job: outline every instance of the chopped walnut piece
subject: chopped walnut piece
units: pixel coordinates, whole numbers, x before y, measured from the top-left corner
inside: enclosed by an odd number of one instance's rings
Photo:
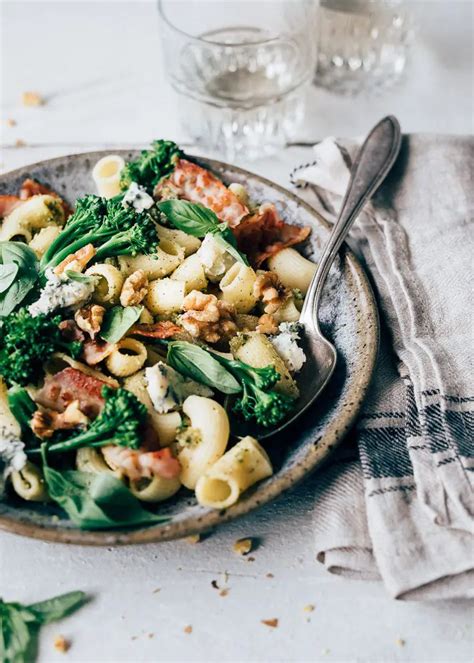
[[[15,147],[24,147],[26,146],[26,142],[22,139],[18,138],[15,142]]]
[[[44,100],[40,94],[36,92],[31,91],[27,91],[22,93],[22,103],[24,106],[33,107],[39,106],[44,104]]]
[[[9,118],[5,120],[5,122],[8,127],[12,127],[16,126],[17,123],[15,119],[11,118]]]
[[[191,634],[193,630],[192,626],[191,625],[188,625],[183,629],[185,634]]]
[[[227,339],[237,332],[237,325],[235,321],[236,312],[234,306],[222,300],[218,300],[216,296],[211,294],[205,294],[197,290],[193,290],[184,298],[183,307],[185,312],[180,318],[180,322],[184,329],[194,338],[198,338],[210,343],[216,343],[223,339]]]
[[[126,278],[121,291],[120,298],[120,302],[122,306],[134,306],[140,304],[146,295],[148,290],[148,279],[146,274],[143,269],[138,269]]]
[[[61,635],[57,635],[55,638],[53,643],[54,647],[58,652],[65,653],[70,649],[71,645],[70,641],[69,641]]]
[[[246,555],[252,551],[253,547],[253,540],[250,538],[243,538],[235,541],[233,548],[234,552],[241,555]]]
[[[93,245],[90,243],[68,256],[55,267],[54,274],[59,275],[66,271],[74,271],[81,272],[87,264],[95,255],[96,251]]]
[[[103,320],[105,312],[105,307],[96,304],[92,304],[81,308],[75,312],[74,316],[77,326],[83,331],[89,334],[93,340],[100,330]]]
[[[200,542],[201,538],[200,534],[189,535],[185,540],[189,543],[192,544],[196,544]]]
[[[274,628],[278,627],[279,620],[276,618],[271,618],[273,619],[261,620],[261,623],[267,626]]]
[[[65,410],[61,413],[51,410],[38,410],[34,413],[30,422],[30,426],[34,434],[38,437],[44,439],[50,438],[56,430],[67,430],[87,425],[89,421],[88,417],[79,409],[79,401],[76,400],[69,403]]]
[[[271,314],[265,313],[259,318],[257,328],[256,326],[256,331],[262,334],[275,335],[278,331],[278,325],[274,318]]]
[[[256,299],[262,301],[265,314],[273,314],[287,301],[291,293],[280,281],[277,274],[273,272],[268,271],[264,272],[258,272],[253,287],[253,294]]]
[[[315,607],[313,604],[309,604],[305,606],[304,605],[303,611],[306,612],[310,612],[314,611]]]

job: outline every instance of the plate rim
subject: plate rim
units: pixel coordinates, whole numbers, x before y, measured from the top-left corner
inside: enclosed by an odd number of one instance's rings
[[[361,363],[357,375],[357,383],[351,396],[351,407],[343,408],[341,412],[330,420],[320,437],[310,445],[302,461],[276,480],[263,485],[261,490],[256,490],[244,502],[238,502],[227,509],[211,511],[196,517],[172,523],[128,530],[84,530],[77,528],[60,528],[19,520],[9,515],[0,514],[0,529],[15,534],[47,542],[91,546],[127,545],[164,542],[211,530],[221,524],[242,516],[288,492],[316,471],[342,442],[356,419],[368,390],[377,359],[380,337],[379,315],[375,298],[368,276],[352,250],[344,243],[343,248],[345,261],[351,272],[351,277],[356,280],[369,313],[366,317],[365,361]],[[328,230],[332,225],[307,202],[291,191],[269,179],[246,169],[223,161],[193,154],[192,158],[208,164],[211,169],[229,169],[242,175],[254,178],[277,191],[285,198],[289,198],[303,208]],[[63,155],[34,162],[0,174],[0,185],[6,178],[19,177],[38,167],[54,168],[56,163],[81,157],[97,159],[108,154],[118,154],[122,156],[141,149],[131,147],[118,149],[104,149]]]

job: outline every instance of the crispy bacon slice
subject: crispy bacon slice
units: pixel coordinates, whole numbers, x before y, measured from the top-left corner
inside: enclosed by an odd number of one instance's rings
[[[151,338],[166,339],[184,331],[181,327],[170,321],[163,321],[150,324],[140,324],[134,325],[129,333],[143,336]]]
[[[154,196],[158,198],[175,197],[182,198],[189,201],[200,203],[214,211],[220,220],[226,222],[232,227],[236,226],[241,222],[242,218],[248,215],[249,211],[238,199],[236,195],[225,186],[220,180],[207,170],[195,164],[184,159],[179,159],[176,164],[175,169],[169,177],[159,182],[154,191]]]
[[[0,218],[3,218],[7,216],[17,207],[21,205],[24,201],[17,196],[12,195],[8,195],[0,195]]]
[[[84,341],[86,337],[83,331],[79,328],[74,320],[68,319],[69,320],[64,320],[59,323],[59,328],[61,331],[63,337],[68,341]]]
[[[267,258],[285,248],[304,241],[310,233],[311,227],[291,225],[284,222],[280,217],[274,205],[270,203],[262,204],[257,213],[244,219],[240,224],[232,229],[238,244],[238,248],[247,255],[252,265],[259,267]]]
[[[44,385],[38,392],[35,397],[36,402],[45,407],[63,413],[67,406],[74,401],[78,401],[78,407],[87,417],[92,418],[99,414],[104,403],[101,393],[102,388],[106,383],[99,379],[85,374],[78,370],[71,367],[67,367],[61,371],[46,378]]]
[[[144,448],[136,450],[128,448],[112,445],[108,445],[101,448],[103,455],[108,465],[114,470],[120,471],[132,481],[144,478],[151,478],[156,475],[169,479],[176,477],[180,474],[181,468],[179,461],[173,457],[171,450],[167,447],[156,451],[148,451]]]
[[[116,346],[117,345],[103,340],[87,338],[83,344],[83,351],[82,356],[85,362],[90,366],[94,366],[99,363],[112,353]]]
[[[19,194],[20,200],[26,200],[32,196],[41,194],[46,195],[50,195],[58,199],[61,203],[66,219],[72,214],[72,208],[55,191],[31,178],[27,178],[22,184]]]

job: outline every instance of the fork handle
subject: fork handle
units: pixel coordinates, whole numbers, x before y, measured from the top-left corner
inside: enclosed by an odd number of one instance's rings
[[[393,116],[387,116],[378,123],[371,131],[362,145],[352,166],[350,179],[337,220],[333,227],[328,241],[323,252],[317,269],[310,284],[300,316],[300,322],[306,325],[316,325],[319,329],[318,314],[322,291],[331,266],[341,246],[363,206],[379,187],[394,164],[401,146],[401,130],[398,120]]]

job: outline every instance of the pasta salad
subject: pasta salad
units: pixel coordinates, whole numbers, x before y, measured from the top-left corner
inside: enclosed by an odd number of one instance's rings
[[[93,168],[92,175],[97,191],[76,200],[74,210],[58,194],[35,180],[25,179],[17,195],[0,195],[0,474],[2,493],[25,500],[57,503],[77,526],[87,529],[133,526],[166,521],[155,505],[183,489],[193,490],[200,505],[224,509],[237,502],[244,490],[273,473],[270,457],[255,437],[236,438],[231,426],[239,417],[257,430],[276,427],[292,410],[299,395],[298,374],[307,358],[300,346],[299,314],[316,266],[292,247],[308,238],[309,228],[284,223],[273,204],[251,200],[243,184],[226,184],[183,153],[175,143],[159,139],[136,159],[127,162],[119,155],[104,156]]]

